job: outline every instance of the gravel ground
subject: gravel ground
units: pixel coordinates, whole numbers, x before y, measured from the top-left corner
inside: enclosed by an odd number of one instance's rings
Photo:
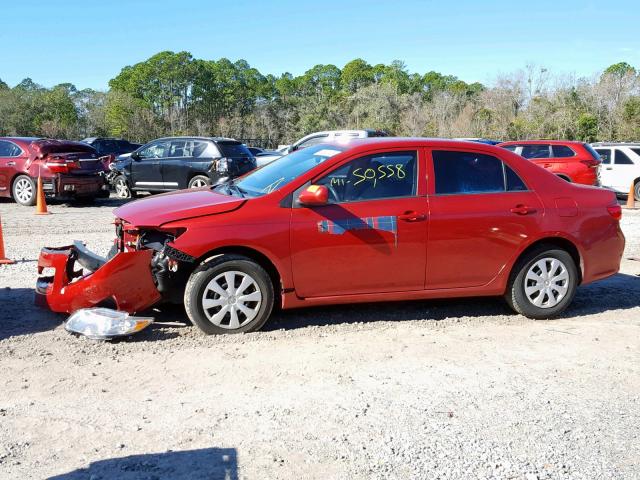
[[[263,332],[232,336],[206,337],[185,322],[184,312],[176,308],[155,312],[158,324],[130,339],[114,343],[94,342],[67,334],[60,324],[64,318],[32,307],[37,255],[43,245],[59,246],[81,238],[93,249],[106,252],[113,236],[112,200],[89,207],[52,205],[53,215],[42,217],[8,202],[0,202],[7,253],[19,263],[0,268],[0,478],[112,479],[369,478],[640,479],[640,262],[625,260],[620,275],[579,289],[574,305],[561,320],[533,322],[510,312],[499,299],[477,299],[320,308],[278,313]],[[625,211],[622,224],[628,240],[625,257],[640,257],[640,211]]]

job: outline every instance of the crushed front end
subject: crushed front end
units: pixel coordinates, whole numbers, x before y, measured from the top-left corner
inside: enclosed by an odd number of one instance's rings
[[[179,266],[183,263],[192,263],[194,259],[168,245],[180,232],[166,232],[155,229],[144,230],[133,227],[118,219],[115,226],[117,235],[112,249],[106,259],[89,251],[82,243],[77,241],[72,245],[55,248],[42,248],[38,263],[39,278],[36,285],[36,305],[47,307],[53,311],[70,313],[79,309],[99,306],[112,308],[130,313],[139,312],[152,306],[162,300],[174,301],[179,297],[184,284]],[[43,276],[44,269],[53,269],[53,275]]]

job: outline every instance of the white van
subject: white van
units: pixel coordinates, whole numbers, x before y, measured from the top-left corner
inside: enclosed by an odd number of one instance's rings
[[[628,195],[631,185],[634,182],[635,199],[640,202],[640,143],[611,143],[599,142],[590,144],[600,156],[602,160],[600,172],[600,180],[602,186],[613,190],[617,193]]]

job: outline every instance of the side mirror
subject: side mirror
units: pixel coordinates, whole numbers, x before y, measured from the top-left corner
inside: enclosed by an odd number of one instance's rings
[[[140,160],[141,157],[140,157],[139,153],[135,152],[132,152],[130,157],[134,160],[136,161]]]
[[[310,185],[299,194],[298,201],[301,205],[306,206],[320,206],[328,204],[329,193],[327,187],[323,185]]]

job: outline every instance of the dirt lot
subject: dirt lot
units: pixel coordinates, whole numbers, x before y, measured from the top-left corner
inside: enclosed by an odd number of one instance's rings
[[[32,307],[37,255],[42,244],[57,246],[82,238],[95,250],[106,252],[112,238],[112,200],[90,207],[52,206],[52,216],[36,217],[31,210],[0,201],[7,251],[19,263],[0,269],[0,478],[112,479],[217,478],[343,478],[348,479],[397,478],[640,479],[640,262],[626,260],[619,276],[579,289],[573,308],[560,320],[533,322],[511,313],[499,299],[482,299],[321,308],[279,313],[264,332],[237,336],[205,337],[188,324],[179,308],[155,313],[159,322],[131,340],[101,344],[67,334],[61,325],[64,318]],[[625,211],[623,225],[628,241],[625,257],[640,257],[640,211]]]

